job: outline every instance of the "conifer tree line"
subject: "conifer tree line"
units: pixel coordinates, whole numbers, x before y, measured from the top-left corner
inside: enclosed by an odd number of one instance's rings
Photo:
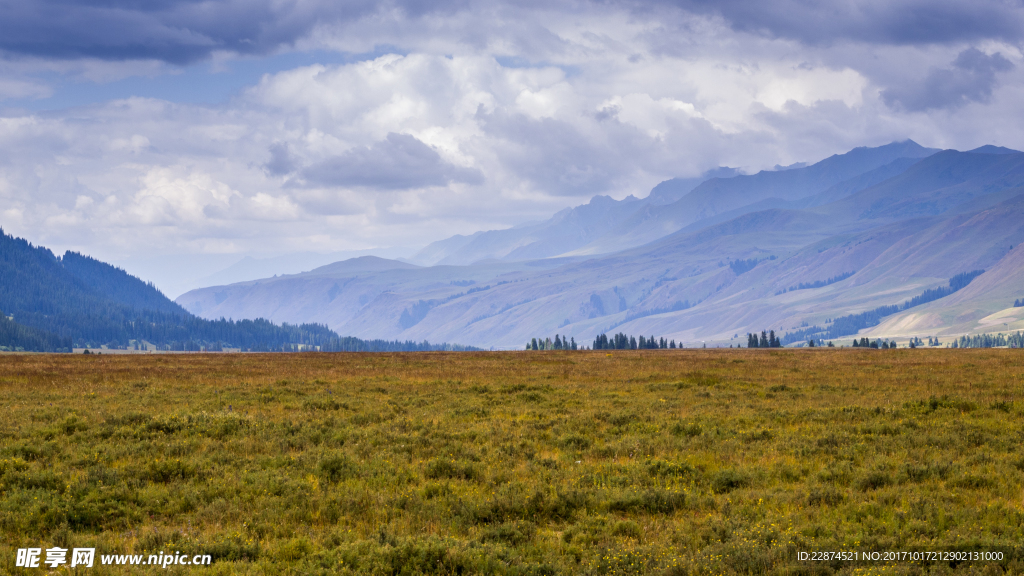
[[[877,349],[894,349],[898,346],[895,341],[884,340],[876,339],[872,341],[865,337],[853,340],[852,347],[870,348]]]
[[[1016,299],[1014,303],[1014,307],[1024,307],[1024,299]]]
[[[951,346],[953,348],[988,348],[995,347],[1024,348],[1024,333],[1020,331],[1006,335],[1002,333],[996,334],[983,334],[971,336],[962,336],[958,339],[954,340]]]
[[[602,350],[673,349],[677,348],[676,340],[668,340],[664,338],[658,338],[654,336],[646,337],[642,335],[638,337],[627,335],[623,333],[613,335],[601,334],[595,337],[590,349],[595,350]],[[578,344],[574,338],[556,334],[555,339],[547,338],[533,338],[526,345],[526,350],[586,350],[587,346]]]
[[[592,349],[596,350],[617,349],[673,349],[677,348],[675,340],[668,340],[651,336],[645,338],[642,334],[639,337],[629,336],[623,333],[619,333],[610,337],[606,334],[598,335],[593,342]]]
[[[806,283],[800,283],[795,286],[791,286],[786,289],[775,293],[778,295],[798,290],[813,289],[822,287],[837,283],[850,277],[855,274],[855,271],[851,271],[834,276],[827,279]]]
[[[932,347],[936,347],[941,345],[941,343],[937,337],[927,336],[927,343],[916,336],[910,338],[908,345],[911,348],[916,348],[926,346]]]
[[[579,349],[574,337],[568,338],[556,334],[554,341],[549,338],[532,338],[530,342],[526,344],[526,350],[575,350]]]
[[[0,312],[0,351],[70,352],[72,345],[70,339],[61,338],[53,334],[18,324]]]
[[[777,348],[782,347],[782,342],[775,334],[774,330],[769,331],[762,331],[759,338],[757,334],[749,333],[747,335],[747,348]]]
[[[976,270],[957,274],[949,280],[948,286],[925,290],[923,293],[906,301],[901,305],[887,305],[861,313],[834,318],[828,327],[814,326],[787,333],[782,339],[784,344],[805,340],[811,337],[827,339],[836,339],[846,336],[856,334],[862,329],[878,325],[884,317],[945,297],[967,286],[973,279],[982,274],[985,270]]]

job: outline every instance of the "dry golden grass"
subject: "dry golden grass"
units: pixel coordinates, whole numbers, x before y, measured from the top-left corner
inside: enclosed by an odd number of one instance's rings
[[[564,352],[353,354],[236,354],[127,356],[0,355],[0,570],[14,572],[15,548],[96,546],[97,554],[210,553],[215,563],[208,568],[96,567],[85,573],[338,574],[665,574],[997,571],[1019,572],[1024,564],[1023,356],[1017,350],[677,350]],[[1002,562],[799,562],[797,552],[814,550],[887,551],[1000,551]]]

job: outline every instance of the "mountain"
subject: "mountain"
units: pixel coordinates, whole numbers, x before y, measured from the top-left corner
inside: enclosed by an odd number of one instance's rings
[[[426,264],[463,265],[489,259],[522,260],[551,257],[568,252],[588,244],[618,225],[641,201],[632,196],[619,201],[607,196],[596,196],[587,204],[560,211],[547,221],[508,229],[478,232],[470,236],[457,236],[430,244],[413,257],[412,261]]]
[[[742,175],[741,171],[735,168],[720,167],[706,172],[700,176],[693,178],[674,178],[662,182],[653,188],[647,198],[650,203],[656,205],[669,204],[678,200],[704,182],[714,178],[722,179]]]
[[[931,151],[909,141],[875,149],[857,149],[810,166],[704,182],[672,204],[642,206],[651,221],[679,214],[679,203],[708,208],[704,215],[690,216],[691,223],[639,245],[595,255],[520,261],[488,261],[472,265],[391,269],[374,272],[324,268],[298,275],[193,291],[177,299],[182,306],[208,317],[229,311],[235,317],[269,314],[277,321],[296,322],[320,318],[333,329],[361,337],[468,341],[493,346],[519,348],[531,337],[564,334],[584,343],[608,331],[665,336],[686,342],[745,343],[743,334],[768,329],[795,334],[812,326],[828,326],[830,320],[907,302],[948,285],[952,277],[976,270],[986,270],[960,291],[900,312],[900,317],[967,299],[972,311],[962,322],[977,322],[1008,306],[1002,292],[979,293],[997,273],[1008,293],[1016,278],[1010,248],[1024,242],[1024,153]],[[960,326],[954,317],[944,317],[934,334]],[[888,314],[879,326],[864,325],[868,333],[877,334],[891,321]],[[610,229],[606,234],[616,240],[621,230]]]
[[[843,197],[890,178],[937,151],[908,140],[874,148],[857,148],[845,154],[835,155],[809,166],[778,171],[763,171],[753,175],[711,179],[701,184],[677,201],[664,206],[644,205],[601,240],[570,254],[598,254],[625,247],[638,246],[680,230],[697,228],[723,221],[723,216],[735,217],[747,212],[771,208],[797,208]]]
[[[553,257],[605,254],[641,245],[682,229],[710,225],[747,212],[770,208],[793,208],[817,205],[843,197],[883,181],[902,172],[921,159],[937,152],[909,140],[872,148],[857,148],[844,154],[832,156],[809,166],[797,165],[745,176],[732,168],[720,168],[691,179],[672,178],[657,185],[645,199],[639,200],[631,196],[619,201],[606,196],[596,196],[588,204],[564,210],[544,222],[503,230],[480,232],[470,236],[457,236],[431,244],[412,258],[418,263],[464,265],[486,259],[520,260]]]
[[[411,251],[404,248],[365,250],[326,253],[302,252],[273,257],[263,258],[244,257],[231,265],[207,276],[195,280],[192,287],[218,285],[254,280],[274,275],[299,273],[345,259],[367,255],[395,257],[408,255]],[[188,290],[181,290],[182,294]]]
[[[74,346],[123,348],[145,342],[165,349],[182,350],[217,349],[228,347],[256,350],[295,350],[310,346],[330,350],[408,350],[465,348],[456,346],[382,340],[367,342],[353,338],[343,338],[319,323],[277,326],[259,317],[237,321],[198,318],[167,298],[153,286],[113,266],[74,252],[58,257],[48,250],[0,231],[0,309],[5,315],[0,321],[0,348],[44,351],[69,351]],[[379,271],[384,259],[365,257],[357,259],[362,270]],[[411,265],[397,263],[401,268]]]
[[[260,316],[279,322],[291,322],[293,318],[314,318],[331,326],[345,327],[358,325],[360,316],[370,310],[379,310],[400,305],[404,300],[402,294],[413,293],[417,298],[394,312],[396,325],[404,310],[414,308],[422,313],[444,300],[467,294],[475,294],[505,282],[505,278],[521,273],[556,268],[567,263],[568,259],[548,259],[526,262],[509,262],[493,261],[472,266],[446,266],[420,267],[401,262],[381,259],[351,259],[315,269],[304,273],[191,291],[179,297],[176,301],[196,315],[208,318],[228,317],[251,318],[257,309]],[[382,334],[387,331],[364,331],[365,334]]]

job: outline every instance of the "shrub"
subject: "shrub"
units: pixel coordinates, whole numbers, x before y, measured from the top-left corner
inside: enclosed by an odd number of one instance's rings
[[[748,486],[751,482],[751,476],[745,472],[732,469],[727,469],[719,471],[713,478],[711,486],[714,491],[718,493],[726,493],[736,489]]]
[[[358,466],[345,455],[341,454],[333,454],[322,459],[318,467],[321,477],[329,483],[336,483],[358,475]]]
[[[425,476],[430,479],[444,479],[475,480],[480,479],[481,475],[477,468],[472,464],[449,459],[437,459],[428,463],[425,472]]]

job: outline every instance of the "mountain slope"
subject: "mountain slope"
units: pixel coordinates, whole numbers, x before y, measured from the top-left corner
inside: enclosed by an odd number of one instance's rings
[[[618,225],[640,202],[633,195],[618,201],[606,196],[596,196],[587,204],[563,210],[544,222],[507,229],[478,232],[470,236],[455,236],[429,245],[414,256],[413,261],[426,264],[463,265],[486,259],[501,259],[518,260],[553,257],[579,248]]]
[[[874,148],[857,148],[845,154],[833,156],[809,166],[781,171],[763,171],[752,175],[706,181],[676,202],[663,206],[644,205],[604,238],[573,253],[597,254],[624,247],[641,245],[676,231],[709,225],[723,220],[724,216],[735,216],[758,209],[803,207],[801,200],[823,195],[806,203],[812,205],[861,190],[902,172],[915,163],[914,159],[926,157],[936,152],[909,140]]]
[[[940,214],[977,198],[1024,185],[1024,153],[1004,154],[983,154],[946,150],[918,162],[901,174],[813,211],[831,218],[883,219],[891,221],[901,219]]]
[[[430,244],[411,259],[418,263],[464,265],[486,259],[524,260],[564,255],[592,255],[612,252],[641,245],[690,226],[704,226],[727,220],[720,215],[738,216],[743,213],[768,208],[793,208],[822,204],[878,183],[905,170],[917,160],[936,152],[908,140],[873,148],[858,148],[844,154],[832,156],[810,166],[774,171],[764,171],[749,176],[739,175],[735,169],[720,168],[693,179],[671,179],[657,185],[646,199],[638,200],[631,196],[621,201],[602,196],[595,197],[588,204],[564,210],[545,222],[503,230],[479,232],[470,236],[457,236]],[[793,202],[819,194],[815,201],[804,203]]]
[[[278,321],[296,322],[319,318],[333,328],[362,337],[472,341],[487,345],[518,348],[530,337],[558,332],[585,342],[608,330],[661,335],[689,342],[702,340],[743,343],[732,336],[769,328],[784,332],[911,299],[928,289],[946,285],[952,276],[975,269],[993,269],[1011,245],[1024,241],[1024,204],[1019,187],[1021,154],[945,151],[922,160],[899,158],[797,200],[780,200],[786,208],[772,207],[768,199],[693,225],[643,245],[586,259],[495,262],[470,266],[446,266],[361,273],[325,269],[299,275],[194,291],[178,302],[207,317],[230,310],[237,318],[270,313]],[[817,179],[798,173],[811,167],[786,170],[818,187],[847,174],[821,169]]]
[[[314,323],[277,326],[259,317],[238,321],[197,318],[164,296],[154,287],[110,265],[73,252],[57,257],[46,248],[33,246],[24,240],[0,232],[0,308],[7,316],[0,323],[0,346],[10,349],[20,348],[43,351],[69,351],[72,346],[96,346],[125,347],[132,341],[144,341],[175,350],[194,350],[227,346],[255,350],[292,350],[304,345],[333,350],[395,350],[452,349],[447,345],[391,341],[365,342],[352,338],[342,338],[322,325]],[[356,267],[375,271],[381,269],[380,259],[361,258]],[[399,267],[413,267],[402,263],[394,263]]]

